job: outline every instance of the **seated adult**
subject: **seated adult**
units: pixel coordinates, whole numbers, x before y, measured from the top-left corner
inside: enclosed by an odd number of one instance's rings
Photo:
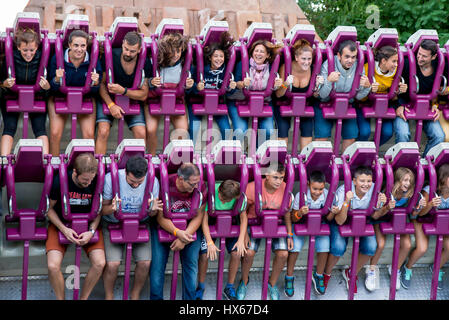
[[[324,83],[319,92],[320,99],[324,102],[329,101],[332,88],[335,87],[335,92],[340,92],[345,93],[350,92],[352,88],[358,61],[357,58],[357,47],[354,41],[350,40],[346,40],[340,43],[337,54],[334,58],[334,71],[328,74],[328,59],[322,65],[320,74],[324,79]],[[321,108],[315,106],[315,128],[315,140],[326,140],[330,137],[334,120],[329,120],[324,118]],[[358,138],[358,128],[356,119],[344,119],[342,127],[342,152]],[[370,81],[363,71],[355,98],[356,100],[360,100],[367,96],[371,88]],[[355,99],[350,99],[349,103],[353,103]]]
[[[194,208],[197,212],[196,216],[188,222],[186,230],[181,230],[175,227],[172,221],[164,216],[162,209],[157,213],[157,221],[161,228],[177,237],[172,243],[160,243],[158,236],[158,232],[156,223],[151,223],[151,241],[152,261],[150,269],[150,300],[162,300],[165,278],[165,270],[170,250],[175,251],[180,251],[180,255],[182,266],[182,285],[183,283],[182,296],[182,300],[195,300],[196,284],[198,272],[198,261],[201,244],[201,238],[199,235],[194,241],[193,236],[201,225],[207,201],[207,191],[204,183],[201,190],[203,197],[203,205],[199,208]],[[169,200],[171,212],[186,212],[191,210],[192,200],[194,190],[198,187],[200,180],[200,173],[198,168],[195,164],[189,163],[184,163],[179,167],[178,172],[169,175]]]
[[[35,85],[41,58],[41,53],[39,35],[32,29],[19,29],[15,35],[15,43],[16,47],[13,51],[15,74],[16,78],[8,78],[5,60],[3,64],[1,79],[6,79],[2,81],[2,86],[9,89],[16,84],[31,85]],[[1,146],[1,155],[4,156],[10,153],[12,148],[14,137],[17,130],[17,126],[20,112],[7,112],[5,99],[1,99],[1,109],[3,120],[3,134],[0,142]],[[38,139],[42,140],[43,146],[43,153],[48,155],[49,145],[46,129],[46,113],[30,113],[29,115],[34,136]],[[50,88],[50,84],[42,75],[39,82],[41,89],[37,95],[45,95]],[[7,90],[7,94],[14,94],[11,90]]]
[[[124,213],[137,213],[141,211],[145,191],[148,166],[147,160],[141,156],[136,156],[129,159],[126,164],[126,168],[118,171],[119,184],[120,188],[120,199],[115,199],[112,189],[111,173],[106,173],[104,187],[102,212],[104,224],[103,229],[105,237],[106,265],[103,276],[105,295],[106,300],[114,300],[113,290],[122,258],[125,244],[111,243],[108,228],[108,224],[115,224],[120,222],[113,216],[119,202]],[[151,260],[151,251],[150,242],[133,244],[133,255],[136,265],[134,272],[134,283],[130,295],[131,300],[138,300],[142,289],[148,276]],[[159,191],[159,184],[157,178],[155,178],[152,192],[154,199],[157,199]],[[151,215],[154,216],[159,208],[157,205],[163,202],[154,200],[155,204]],[[149,215],[140,222],[144,223],[149,221]],[[152,199],[148,199],[149,204]]]
[[[85,85],[87,73],[90,63],[89,53],[87,51],[89,35],[85,32],[81,30],[75,30],[70,33],[68,40],[68,47],[64,53],[64,69],[57,69],[56,62],[56,54],[52,57],[49,70],[49,81],[51,86],[51,90],[55,96],[66,96],[59,92],[60,84],[60,79],[65,76],[65,82],[67,86],[76,86],[81,87]],[[50,127],[50,153],[54,156],[58,156],[60,151],[60,144],[65,124],[67,118],[67,114],[57,114],[55,111],[55,103],[53,95],[48,101],[48,107]],[[95,111],[91,114],[82,114],[78,115],[79,122],[83,139],[94,139],[95,127]],[[98,93],[102,70],[99,60],[95,66],[96,72],[92,72],[89,77],[93,81],[93,85],[87,97],[92,97],[93,94]]]
[[[416,57],[416,75],[419,81],[419,89],[417,94],[427,94],[431,93],[434,81],[440,79],[435,79],[438,66],[437,56],[438,48],[436,42],[428,39],[422,41],[418,50]],[[432,105],[431,109],[435,114],[434,120],[423,120],[423,129],[427,136],[427,143],[422,156],[424,157],[431,148],[436,145],[445,140],[445,134],[439,121],[440,114],[438,108],[436,101],[429,101]],[[406,93],[399,95],[399,106],[396,110],[396,118],[394,122],[395,143],[404,142],[409,142],[411,135],[408,121],[404,114],[405,106],[410,100],[409,94]],[[404,60],[404,67],[402,75],[407,85],[409,81],[409,60]]]
[[[97,100],[97,114],[96,121],[98,128],[96,142],[96,153],[101,154],[105,154],[107,150],[107,142],[112,124],[113,120],[124,118],[135,139],[145,139],[146,135],[144,109],[144,102],[148,97],[148,79],[145,78],[142,88],[133,90],[128,88],[133,87],[134,80],[136,73],[141,71],[136,69],[139,58],[142,42],[140,35],[136,31],[131,31],[126,34],[123,40],[121,48],[116,48],[112,49],[114,83],[106,83],[106,74],[105,59],[102,60],[103,76],[99,91],[101,98]],[[124,115],[124,111],[121,106],[117,105],[109,94],[121,94],[140,102],[140,114],[136,115]],[[148,77],[152,71],[152,66],[148,56],[145,61],[144,68],[145,76]],[[107,105],[110,111],[111,115],[105,115],[103,112],[103,102]]]
[[[89,243],[95,232],[101,220],[100,214],[90,223],[89,230],[81,234],[77,234],[74,230],[66,226],[64,218],[62,216],[62,203],[61,198],[59,174],[55,174],[50,194],[50,208],[48,212],[49,226],[46,247],[48,270],[50,283],[58,300],[65,300],[65,290],[64,279],[61,269],[62,260],[66,251],[67,245],[63,245],[59,241],[58,231],[62,232],[69,241],[77,245],[82,246],[89,258],[91,265],[85,278],[80,297],[83,300],[88,298],[92,290],[101,276],[105,265],[105,257],[102,231],[98,229],[99,235],[99,240],[95,243]],[[69,204],[71,212],[82,213],[89,213],[91,210],[93,196],[95,192],[97,169],[97,161],[91,153],[83,153],[78,155],[74,162],[73,169],[68,169],[67,175],[68,179]]]

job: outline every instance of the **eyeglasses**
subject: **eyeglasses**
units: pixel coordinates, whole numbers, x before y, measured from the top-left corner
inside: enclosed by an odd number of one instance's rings
[[[193,183],[188,182],[190,181],[184,181],[192,188],[194,188],[198,186],[199,184],[199,182]]]

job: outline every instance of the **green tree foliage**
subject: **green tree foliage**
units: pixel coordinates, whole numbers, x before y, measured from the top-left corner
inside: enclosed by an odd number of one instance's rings
[[[373,12],[366,9],[373,5],[378,6],[379,27],[390,28],[397,28],[401,43],[405,43],[410,35],[419,29],[437,29],[440,41],[440,46],[444,45],[449,38],[449,25],[448,21],[449,11],[449,0],[434,0],[430,1],[420,0],[379,0],[375,2],[366,0],[297,0],[299,6],[309,20],[315,27],[318,34],[323,40],[327,38],[328,34],[338,25],[344,25],[355,26],[357,29],[359,42],[364,43],[369,36],[376,30],[372,28]]]

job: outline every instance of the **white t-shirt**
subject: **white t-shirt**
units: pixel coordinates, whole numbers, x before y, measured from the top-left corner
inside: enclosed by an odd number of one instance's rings
[[[307,201],[306,205],[311,209],[319,209],[323,208],[324,205],[327,198],[328,192],[327,188],[326,190],[325,188],[323,192],[320,196],[316,201],[312,200],[312,195],[311,197],[310,189],[308,189],[307,192]],[[300,198],[299,200],[300,195],[299,191],[295,197],[294,201],[293,210],[298,210],[300,209],[299,204]]]
[[[136,188],[131,187],[126,181],[126,174],[125,169],[118,170],[120,192],[120,196],[121,202],[122,212],[129,213],[135,213],[140,211],[142,204],[145,190],[146,182],[146,176],[143,182]],[[112,200],[115,196],[112,192],[112,188],[111,173],[106,173],[105,180],[103,192],[103,196],[104,200]],[[157,178],[155,177],[152,191],[154,199],[158,198],[159,192],[159,183]],[[113,213],[109,215],[103,216],[104,220],[110,223],[118,223],[119,221],[115,218]]]

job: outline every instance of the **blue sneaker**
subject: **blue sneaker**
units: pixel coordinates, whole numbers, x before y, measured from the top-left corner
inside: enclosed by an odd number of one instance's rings
[[[284,292],[287,297],[293,297],[294,295],[294,276],[285,276],[285,285]]]
[[[202,284],[203,283],[198,283],[198,286],[195,293],[195,300],[203,300],[203,299],[204,289],[205,291],[204,283]]]
[[[269,296],[271,300],[279,300],[279,292],[277,286],[275,285],[272,287],[268,282],[268,290]]]
[[[439,290],[443,289],[443,277],[445,273],[446,272],[443,272],[440,268],[439,272],[437,288]],[[430,270],[433,276],[433,264],[430,265]]]
[[[234,286],[226,286],[223,292],[224,295],[226,299],[231,300],[237,300],[236,292]]]
[[[401,285],[406,289],[408,289],[409,288],[411,283],[412,271],[411,269],[407,269],[404,264],[401,268],[401,275],[400,279],[401,281]]]
[[[319,275],[315,272],[313,272],[312,277],[312,281],[314,285],[314,288],[317,294],[322,295],[324,295],[326,289],[324,283],[324,277],[323,275]]]
[[[241,280],[237,289],[237,300],[244,300],[246,296],[247,290],[247,286],[249,282],[249,277],[248,279],[248,283],[245,285],[243,281],[244,280]]]

